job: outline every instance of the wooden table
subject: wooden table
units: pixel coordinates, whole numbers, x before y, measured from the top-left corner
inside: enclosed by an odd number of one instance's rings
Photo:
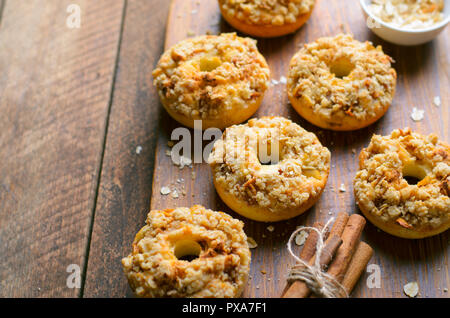
[[[161,171],[165,166],[165,147],[171,129],[177,126],[161,108],[151,78],[151,72],[163,50],[169,4],[168,0],[76,0],[81,10],[81,28],[70,28],[67,23],[70,0],[48,0],[28,1],[0,0],[0,256],[0,297],[123,297],[132,295],[123,274],[120,259],[129,253],[134,235],[144,223],[153,192],[152,207],[159,208],[194,203],[199,203],[229,212],[214,193],[209,180],[186,185],[188,193],[199,193],[196,198],[188,195],[177,200],[170,197],[163,200],[158,194],[161,186],[172,182],[181,173],[191,173],[189,169]],[[422,133],[433,132],[449,142],[449,27],[432,43],[412,48],[391,45],[374,36],[365,26],[357,2],[353,0],[319,0],[313,17],[297,34],[260,44],[267,52],[284,59],[293,52],[283,52],[277,49],[291,40],[298,44],[343,31],[353,33],[357,39],[381,44],[396,61],[395,67],[399,73],[398,90],[393,106],[381,121],[365,129],[351,133],[334,133],[317,129],[289,110],[292,119],[308,130],[318,133],[321,140],[333,152],[332,169],[328,186],[320,202],[305,215],[288,222],[275,224],[275,233],[264,232],[267,226],[246,220],[246,231],[258,241],[264,253],[255,253],[252,280],[244,296],[277,296],[283,285],[284,274],[277,270],[292,264],[292,260],[281,257],[289,233],[297,225],[325,219],[341,210],[356,213],[350,182],[355,171],[356,157],[351,150],[358,151],[367,144],[373,133],[388,134],[392,129],[409,126]],[[403,297],[402,286],[410,281],[419,281],[421,297],[449,297],[450,278],[448,262],[450,236],[448,232],[430,239],[410,241],[394,238],[367,225],[363,239],[373,246],[376,254],[370,263],[381,265],[382,288],[368,289],[365,284],[366,274],[353,292],[355,297]],[[196,33],[202,24],[201,7],[185,13]],[[80,268],[81,288],[68,288],[67,281],[72,268]],[[231,29],[216,15],[210,17],[211,31]],[[413,107],[426,110],[424,120],[415,123],[409,116]],[[271,65],[273,78],[278,79],[287,71],[281,63]],[[195,166],[199,176],[209,175],[204,166]],[[433,96],[441,96],[441,107],[433,106]],[[280,104],[286,104],[285,92],[278,95]],[[347,192],[337,191],[341,182],[347,186]],[[188,5],[195,8],[197,0],[185,0]],[[277,94],[273,89],[267,93],[270,99]],[[154,179],[155,153],[157,170]]]

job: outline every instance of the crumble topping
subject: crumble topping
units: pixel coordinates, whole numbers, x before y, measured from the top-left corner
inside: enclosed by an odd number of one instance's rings
[[[245,201],[249,204],[267,208],[272,211],[290,208],[295,209],[307,202],[309,198],[319,196],[325,185],[329,173],[330,153],[328,149],[322,146],[316,136],[289,120],[281,117],[265,117],[258,119],[251,119],[246,125],[235,125],[227,128],[221,139],[216,142],[208,161],[212,168],[215,180],[234,196]],[[267,142],[271,143],[279,140],[279,147],[272,143],[270,148],[279,149],[279,162],[275,164],[263,165],[258,157],[257,144]]]
[[[270,24],[277,26],[295,22],[299,16],[310,13],[314,6],[315,0],[219,0],[219,4],[224,11],[228,13],[229,16],[233,16],[244,23],[251,24]]]
[[[131,287],[139,297],[237,297],[242,291],[248,276],[250,261],[250,253],[247,243],[247,238],[243,230],[243,223],[222,212],[216,212],[197,205],[190,208],[181,208],[151,211],[148,215],[145,226],[139,231],[133,243],[133,249],[130,255],[122,259],[124,270]],[[189,241],[196,243],[201,249],[197,258],[190,261],[178,259],[176,255],[177,243]]]
[[[388,55],[384,54],[381,46],[375,47],[369,42],[359,42],[350,35],[341,34],[337,36],[321,38],[312,43],[305,45],[292,59],[289,71],[288,82],[288,93],[290,97],[298,100],[306,107],[312,108],[315,114],[327,122],[340,123],[344,122],[346,117],[353,117],[359,120],[364,120],[374,117],[390,105],[395,92],[396,80],[396,72],[391,66],[392,60]]]
[[[450,146],[438,140],[437,136],[433,134],[426,136],[414,133],[409,129],[395,130],[389,136],[374,135],[368,147],[362,150],[360,157],[360,169],[357,173],[354,182],[355,196],[358,203],[362,208],[385,221],[394,221],[402,227],[419,230],[436,228],[450,221]],[[409,184],[405,176],[420,179],[417,184]]]
[[[218,35],[206,35],[182,41],[165,52],[160,59],[156,68],[153,72],[154,84],[157,88],[163,105],[180,114],[192,119],[211,119],[220,118],[224,111],[233,112],[245,109],[250,102],[259,99],[268,87],[270,72],[265,60],[258,51],[255,39],[238,37],[234,32]]]

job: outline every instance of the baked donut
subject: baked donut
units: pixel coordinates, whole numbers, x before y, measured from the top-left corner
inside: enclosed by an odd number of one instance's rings
[[[222,15],[229,24],[241,32],[257,37],[267,38],[280,36],[292,33],[299,29],[309,18],[313,10],[315,4],[315,0],[219,0],[219,4]]]
[[[383,53],[381,46],[375,47],[369,42],[363,43],[353,39],[351,35],[340,34],[335,37],[329,37],[321,38],[310,44],[307,44],[292,57],[287,82],[288,97],[292,105],[299,114],[313,124],[322,128],[340,131],[356,130],[367,126],[373,123],[383,116],[390,106],[395,93],[397,72],[391,67],[392,58]]]
[[[145,226],[138,232],[133,243],[132,254],[122,259],[123,268],[132,289],[138,297],[209,297],[226,298],[237,297],[241,294],[248,277],[250,262],[250,253],[246,236],[243,230],[243,223],[222,212],[215,212],[198,205],[191,208],[181,208],[151,211],[148,215]],[[191,261],[183,259],[187,256],[197,257]]]
[[[448,229],[450,225],[450,146],[443,142],[439,141],[437,136],[433,134],[426,136],[411,132],[409,128],[402,130],[394,130],[390,136],[384,136],[374,135],[368,147],[363,149],[359,157],[359,169],[354,180],[354,191],[356,200],[363,214],[375,225],[386,232],[399,237],[408,238],[422,238],[438,234]],[[417,184],[406,180],[410,177],[420,180]]]
[[[176,120],[186,126],[194,128],[194,120],[201,120],[203,129],[214,127],[222,129],[231,125],[240,123],[248,119],[260,106],[264,93],[268,87],[270,72],[265,59],[258,51],[255,39],[238,37],[235,33],[216,35],[206,35],[182,41],[169,49],[163,54],[153,72],[154,84],[157,88],[160,99],[167,112]]]
[[[285,220],[301,214],[314,205],[319,198],[326,184],[329,172],[330,153],[328,149],[322,146],[316,136],[289,120],[281,117],[264,117],[259,119],[252,119],[246,124],[233,126],[226,129],[221,139],[216,141],[208,161],[212,169],[214,184],[219,195],[226,204],[234,211],[250,219],[267,222]]]

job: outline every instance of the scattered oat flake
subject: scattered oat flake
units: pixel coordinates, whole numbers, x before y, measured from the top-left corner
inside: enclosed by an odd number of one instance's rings
[[[267,229],[269,232],[273,232],[275,230],[274,226],[270,225],[268,227],[267,225]]]
[[[261,274],[266,275],[267,272],[265,270],[261,270]]]
[[[356,154],[356,149],[354,148],[351,150],[353,154]]]
[[[418,282],[411,282],[407,284],[403,287],[404,292],[407,296],[412,298],[417,296],[419,291],[419,287],[417,283]]]
[[[166,156],[170,156],[169,157],[171,156],[171,151],[170,150],[166,150],[165,152]]]
[[[172,193],[172,197],[175,199],[177,199],[179,196],[178,192],[176,191],[178,190],[174,190]]]
[[[346,188],[344,184],[341,184],[339,190],[341,192],[346,192]]]
[[[258,245],[255,240],[251,237],[247,237],[247,242],[250,249],[256,248]]]
[[[279,81],[279,83],[284,84],[288,83],[287,82],[287,81],[286,77],[282,76]]]
[[[171,191],[169,187],[165,186],[163,186],[160,191],[161,194],[163,195],[167,195],[171,193]]]
[[[190,29],[187,33],[187,36],[194,36],[195,34],[196,33],[191,30]]]
[[[443,290],[444,292],[448,292],[448,288],[444,288]]]
[[[191,14],[195,14],[199,11],[197,10],[193,10],[192,9]]]
[[[277,80],[273,79],[271,81],[272,86],[273,85],[278,85],[279,83]]]
[[[308,235],[308,233],[304,231],[300,232],[300,233],[296,235],[295,240],[296,245],[301,246],[304,244]]]
[[[140,154],[141,153],[143,148],[141,147],[143,146],[137,146],[136,149],[136,154]]]
[[[168,147],[172,148],[175,144],[173,141],[168,141],[167,146],[168,144]]]
[[[433,100],[434,105],[438,107],[441,105],[441,100],[439,96],[435,96]]]
[[[421,121],[424,117],[424,115],[425,111],[423,110],[418,109],[414,107],[411,114],[411,118],[415,121]]]
[[[178,161],[173,158],[172,159],[174,164],[178,166],[179,166],[180,169],[182,169],[186,166],[191,166],[192,164],[192,160],[190,158],[182,156],[180,156],[178,160]]]

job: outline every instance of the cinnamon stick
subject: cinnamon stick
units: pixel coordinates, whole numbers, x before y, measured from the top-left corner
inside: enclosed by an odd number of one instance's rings
[[[299,256],[302,260],[307,262],[314,256],[319,235],[314,231],[310,231],[310,232],[304,244],[301,252]],[[319,231],[323,229],[324,225],[323,223],[319,222],[314,222],[313,227],[319,230]]]
[[[333,260],[328,269],[327,273],[334,277],[338,282],[342,282],[343,279],[360,239],[360,237],[366,222],[364,218],[357,214],[352,214],[349,218],[341,237],[343,241],[342,245],[339,248]]]
[[[356,250],[348,267],[348,269],[343,279],[342,284],[345,288],[348,294],[351,293],[356,284],[366,267],[373,254],[373,249],[369,245],[364,242],[360,242]]]
[[[300,253],[299,258],[306,262],[309,262],[312,257],[314,256],[318,239],[318,235],[316,231],[311,231],[306,239],[302,249]],[[314,222],[313,227],[321,231],[324,225],[324,224],[320,222]],[[283,296],[289,288],[292,284],[288,283],[285,287],[282,293]]]
[[[337,236],[341,236],[348,221],[349,217],[349,216],[347,213],[343,212],[339,212],[333,225],[330,232],[329,237],[331,237],[335,235]]]
[[[322,268],[330,263],[339,247],[343,242],[339,236],[334,235],[328,239],[326,244],[322,251],[321,257],[319,263]],[[308,296],[311,292],[306,283],[302,281],[295,281],[288,289],[282,297],[285,298],[304,298]],[[315,261],[315,257],[312,257],[310,261],[309,260],[309,265],[313,265]]]

